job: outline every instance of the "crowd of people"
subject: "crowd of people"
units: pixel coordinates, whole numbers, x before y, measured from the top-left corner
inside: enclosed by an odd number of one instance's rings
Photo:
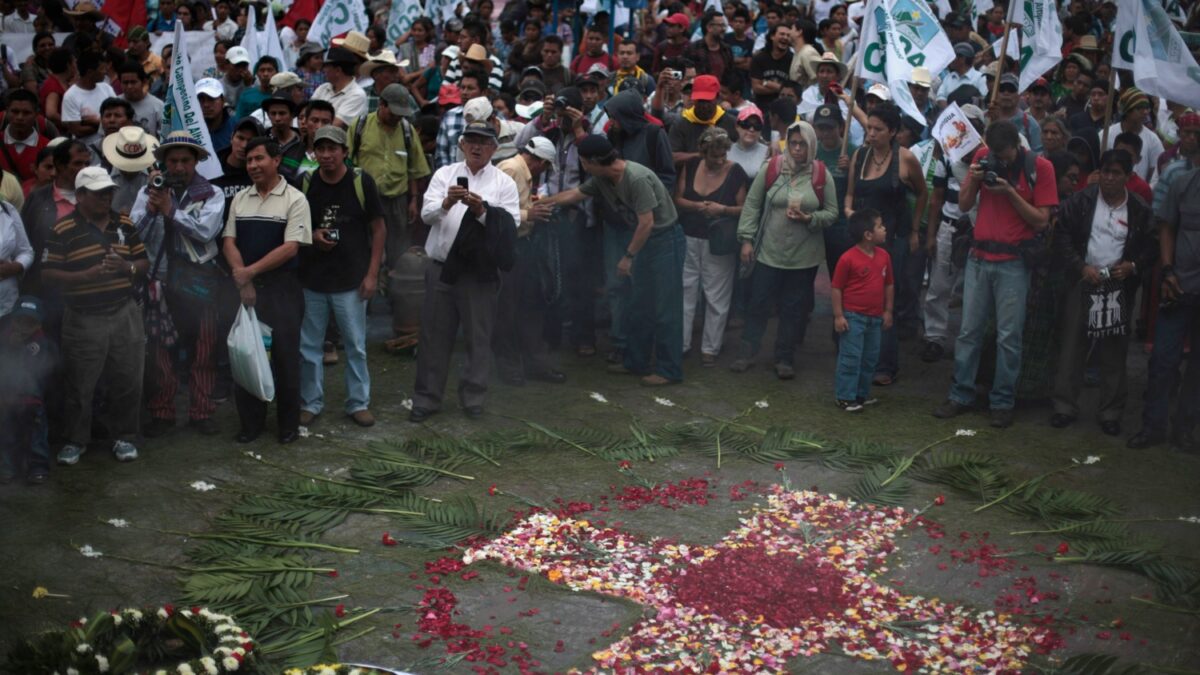
[[[214,411],[229,396],[237,403],[238,443],[252,443],[267,430],[268,403],[235,381],[226,337],[242,306],[256,310],[273,374],[279,443],[292,443],[325,412],[324,371],[343,362],[346,417],[372,426],[367,309],[392,314],[390,348],[416,350],[411,422],[440,413],[460,334],[465,355],[457,386],[458,407],[471,419],[483,415],[492,378],[511,386],[566,381],[556,361],[569,352],[656,388],[681,382],[692,367],[767,368],[781,380],[793,380],[814,310],[821,265],[832,287],[833,402],[848,413],[862,411],[902,378],[901,342],[921,340],[904,358],[954,361],[948,393],[932,414],[945,419],[982,407],[998,429],[1012,425],[1017,401],[1050,401],[1053,428],[1076,422],[1082,386],[1100,387],[1096,418],[1104,433],[1120,437],[1131,360],[1150,358],[1140,426],[1126,441],[1134,450],[1162,444],[1200,452],[1200,369],[1193,345],[1200,333],[1200,115],[1177,102],[1149,95],[1111,66],[1116,2],[1061,1],[1062,61],[1050,71],[1025,79],[1013,58],[997,59],[1005,32],[1005,2],[973,17],[970,3],[935,1],[954,58],[941,73],[913,67],[902,92],[852,76],[863,51],[864,2],[649,2],[646,9],[586,15],[570,0],[472,0],[449,19],[420,17],[396,41],[388,38],[390,2],[368,2],[369,26],[318,45],[307,40],[313,19],[258,2],[156,0],[144,25],[107,33],[102,12],[88,0],[0,0],[0,130],[0,368],[0,480],[46,481],[52,461],[70,466],[100,440],[121,462],[137,459],[139,440],[171,433],[183,421],[201,435],[221,433]],[[172,128],[163,101],[172,85],[170,41],[156,40],[179,25],[212,36],[214,67],[195,73],[194,93],[207,133]],[[950,108],[964,116],[980,139],[956,162],[930,131]],[[275,10],[283,56],[252,56],[243,44],[248,25],[262,26]],[[1194,30],[1200,19],[1194,3],[1178,3],[1180,28]],[[903,112],[895,93],[910,97],[924,119]],[[15,35],[28,38],[28,59],[14,58]],[[809,377],[826,377],[827,368],[802,363]],[[774,317],[773,352],[760,354]]]

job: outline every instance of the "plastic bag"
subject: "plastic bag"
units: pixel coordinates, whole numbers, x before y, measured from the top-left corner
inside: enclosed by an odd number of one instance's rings
[[[273,401],[275,393],[275,386],[264,339],[270,337],[271,329],[257,320],[254,308],[240,305],[238,313],[227,340],[232,378],[240,386],[252,395],[265,402]]]

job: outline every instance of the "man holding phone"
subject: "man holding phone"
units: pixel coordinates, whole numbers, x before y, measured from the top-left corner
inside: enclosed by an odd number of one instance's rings
[[[66,373],[64,419],[67,423],[66,443],[57,455],[58,464],[75,465],[91,440],[93,398],[98,382],[104,382],[109,399],[104,422],[115,440],[112,449],[118,461],[126,462],[138,459],[136,441],[141,403],[145,340],[142,312],[135,299],[135,282],[145,276],[150,263],[132,222],[111,209],[116,185],[101,167],[87,167],[78,172],[74,182],[77,204],[76,210],[55,224],[48,236],[44,256],[43,281],[61,287],[66,306],[62,328],[62,352]]]
[[[466,160],[447,165],[435,171],[423,201],[421,216],[430,229],[426,244],[425,296],[422,308],[416,379],[410,421],[418,424],[440,410],[460,322],[466,344],[467,362],[459,381],[459,401],[465,415],[473,419],[482,416],[491,365],[491,336],[496,317],[500,272],[512,270],[517,224],[520,219],[519,192],[514,180],[490,163],[499,145],[494,127],[483,121],[467,125],[457,143]]]

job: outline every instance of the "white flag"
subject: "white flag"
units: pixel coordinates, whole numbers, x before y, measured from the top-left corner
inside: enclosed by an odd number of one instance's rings
[[[195,91],[195,83],[191,70],[182,22],[176,22],[169,82],[164,101],[164,115],[161,133],[163,137],[172,131],[184,129],[208,151],[208,158],[198,164],[197,171],[201,176],[211,180],[223,174],[220,163],[217,159],[207,125],[204,120]]]
[[[1159,0],[1133,0],[1121,5],[1116,18],[1114,44],[1114,66],[1132,70],[1135,84],[1146,93],[1194,108],[1200,108],[1200,69]]]
[[[389,19],[387,27],[387,40],[393,44],[410,29],[416,18],[424,15],[424,10],[419,2],[411,0],[394,0],[389,13]]]
[[[365,32],[368,26],[366,11],[362,0],[328,0],[321,7],[310,28],[308,41],[313,42],[326,47],[330,46],[332,38],[353,30],[361,32]]]
[[[256,76],[257,65],[260,55],[257,25],[257,20],[255,6],[251,5],[248,10],[247,15],[247,24],[241,45],[247,51],[249,58],[249,66],[252,74]]]
[[[913,68],[923,66],[933,73],[941,72],[954,58],[953,48],[931,9],[923,0],[868,0],[861,34],[862,46],[857,71],[861,79],[884,83],[889,87],[893,100],[906,115],[925,125],[925,114],[919,110],[908,89]]]
[[[286,62],[273,12],[268,6],[265,30],[259,32],[258,48],[260,56],[271,56],[277,60],[280,72],[292,70],[295,65]]]
[[[1063,38],[1061,21],[1056,11],[1054,0],[1027,0],[1023,3],[1024,9],[1021,32],[1022,40],[1020,62],[1020,77],[1019,92],[1023,92],[1045,73],[1056,67],[1062,59],[1062,48]]]
[[[991,10],[994,6],[993,0],[965,0],[964,4],[968,5],[966,12],[970,19],[971,23],[971,30],[976,30],[980,17],[984,15]]]

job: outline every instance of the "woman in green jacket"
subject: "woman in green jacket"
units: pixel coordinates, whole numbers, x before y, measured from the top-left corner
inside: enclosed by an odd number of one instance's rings
[[[814,303],[814,281],[824,254],[823,230],[835,222],[838,214],[836,188],[825,167],[815,160],[817,146],[815,132],[807,122],[799,121],[788,127],[786,134],[787,151],[758,173],[748,192],[738,229],[743,267],[753,265],[750,281],[750,302],[738,357],[730,368],[735,372],[743,372],[751,367],[760,348],[772,304],[778,303],[779,318],[774,357],[775,374],[781,379],[794,378],[794,352],[797,343],[802,341]]]

